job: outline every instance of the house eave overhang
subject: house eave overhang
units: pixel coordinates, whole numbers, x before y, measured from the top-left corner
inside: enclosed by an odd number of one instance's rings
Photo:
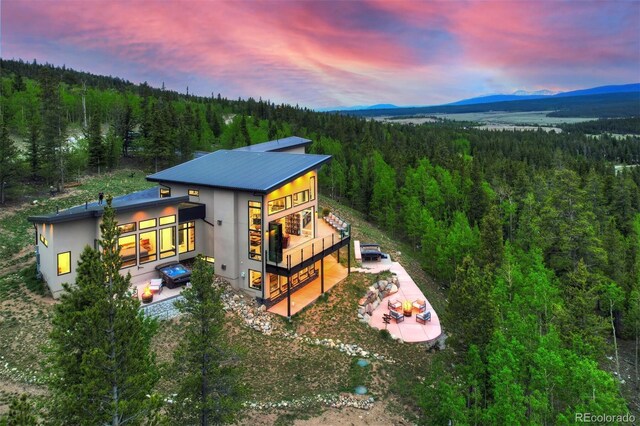
[[[170,183],[188,185],[196,185],[206,187],[223,189],[235,191],[248,192],[259,194],[266,194],[307,173],[311,170],[319,169],[322,165],[331,161],[332,156],[327,156],[327,157],[303,169],[301,169],[295,173],[285,178],[266,187],[259,188],[255,187],[244,187],[219,185],[202,182],[190,182],[182,180],[160,179],[152,177],[152,175],[146,177],[147,180],[151,182],[156,182],[160,184]]]
[[[48,224],[61,223],[90,218],[97,218],[103,216],[103,209],[97,209],[94,208],[68,214],[63,213],[38,216],[31,216],[26,219],[30,222],[37,224]],[[155,207],[159,207],[169,205],[176,205],[190,200],[188,196],[176,196],[149,200],[127,205],[115,206],[116,214],[129,211]]]

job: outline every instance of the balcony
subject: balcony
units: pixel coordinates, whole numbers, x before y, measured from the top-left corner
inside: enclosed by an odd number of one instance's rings
[[[322,219],[317,219],[317,237],[306,241],[297,245],[283,250],[282,255],[282,262],[277,262],[270,261],[269,251],[266,252],[266,272],[286,276],[293,274],[310,265],[318,261],[337,250],[349,244],[350,240],[351,227],[347,224],[341,232]]]

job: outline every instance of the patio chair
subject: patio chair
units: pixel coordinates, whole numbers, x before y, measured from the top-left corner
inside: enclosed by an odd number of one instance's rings
[[[149,287],[152,293],[157,293],[157,294],[161,293],[163,288],[162,283],[162,279],[152,279],[151,278]]]
[[[416,316],[416,322],[427,325],[426,324],[427,321],[431,321],[431,313],[430,311],[427,311],[419,313]]]
[[[389,315],[390,313],[391,318],[395,320],[397,324],[398,323],[404,321],[405,317],[403,313],[394,310],[390,310]]]
[[[425,312],[426,310],[426,302],[425,300],[417,299],[412,304],[412,306],[418,310],[420,312]]]
[[[393,300],[389,300],[388,303],[388,309],[394,311],[399,309],[402,308],[402,303],[399,301],[395,299]]]

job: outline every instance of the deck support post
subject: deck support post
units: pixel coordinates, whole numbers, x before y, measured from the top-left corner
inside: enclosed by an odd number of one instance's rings
[[[324,257],[322,257],[321,260],[321,294],[324,294]]]
[[[290,275],[287,275],[287,317],[290,321],[291,319],[291,286]],[[290,254],[287,258],[288,268],[290,272]]]
[[[350,239],[347,245],[348,249],[348,256],[347,260],[348,268],[348,275],[350,275],[350,271],[351,261],[350,263],[351,257],[351,246],[350,244],[351,242]]]

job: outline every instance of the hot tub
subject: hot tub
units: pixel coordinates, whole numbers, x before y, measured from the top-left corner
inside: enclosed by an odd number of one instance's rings
[[[190,281],[191,270],[181,264],[177,262],[172,262],[156,266],[156,269],[160,272],[163,281],[168,288],[175,288],[184,284]]]

